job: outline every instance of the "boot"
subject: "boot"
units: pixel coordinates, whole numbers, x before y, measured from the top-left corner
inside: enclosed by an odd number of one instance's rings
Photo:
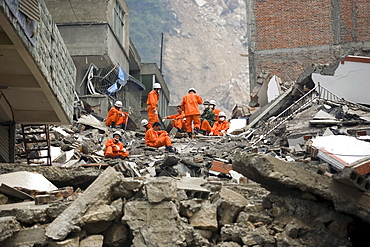
[[[192,138],[192,132],[187,132],[189,138]]]
[[[200,128],[195,128],[194,130],[195,134],[198,134],[202,132],[198,129]]]
[[[171,153],[177,153],[177,151],[174,147],[170,146],[167,146],[165,150]]]
[[[111,124],[111,128],[115,128],[116,127],[116,123],[112,121]]]
[[[125,130],[126,125],[125,124],[121,124],[121,129],[124,130]]]

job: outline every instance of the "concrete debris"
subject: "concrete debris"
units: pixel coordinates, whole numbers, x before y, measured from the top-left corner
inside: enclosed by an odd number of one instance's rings
[[[50,126],[50,144],[59,153],[50,166],[45,166],[45,161],[35,159],[33,165],[27,165],[24,153],[22,135],[17,132],[16,139],[17,164],[0,164],[0,174],[6,175],[17,172],[37,172],[57,188],[42,192],[14,186],[12,193],[0,193],[0,218],[9,225],[0,231],[0,246],[15,246],[200,246],[353,246],[362,241],[370,229],[369,166],[370,149],[365,137],[370,135],[369,119],[370,114],[362,108],[355,109],[353,105],[334,104],[321,99],[306,104],[293,114],[285,117],[282,124],[276,125],[277,117],[268,115],[277,112],[278,105],[290,97],[286,95],[260,111],[262,116],[250,116],[251,110],[244,114],[239,106],[233,132],[222,137],[196,136],[192,139],[175,132],[170,132],[173,146],[178,150],[177,154],[169,153],[163,148],[146,147],[144,139],[145,133],[141,130],[122,130],[122,140],[130,154],[124,159],[108,159],[104,157],[104,143],[117,129],[107,127],[93,116],[85,115],[76,120],[73,126]],[[17,197],[15,190],[25,194],[29,197]],[[24,238],[33,234],[35,238]],[[42,154],[33,153],[36,158]]]

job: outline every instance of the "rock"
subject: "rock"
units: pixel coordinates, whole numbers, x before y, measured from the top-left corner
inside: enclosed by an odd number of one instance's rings
[[[8,201],[8,197],[1,193],[0,194],[0,205],[6,204]]]
[[[104,237],[104,244],[105,246],[109,246],[116,247],[125,246],[125,245],[129,239],[129,230],[127,226],[128,225],[118,224],[113,224],[112,226],[103,233]]]
[[[13,234],[21,229],[21,227],[19,223],[14,216],[8,216],[6,217],[0,217],[0,242],[7,238],[11,237]]]
[[[113,187],[119,183],[119,177],[117,172],[112,168],[108,167],[87,189],[84,193],[77,198],[71,205],[48,226],[46,230],[46,236],[55,240],[59,240],[63,239],[67,236],[69,232],[79,230],[79,227],[82,223],[80,219],[89,207],[89,206],[94,205],[95,201],[99,201],[104,200],[108,201],[111,196],[111,191]]]
[[[247,232],[246,236],[243,236],[242,239],[243,243],[248,246],[254,246],[256,245],[270,247],[274,247],[275,245],[275,240],[273,236],[270,236],[268,231],[265,226],[260,226],[262,227],[257,228],[253,231],[249,232]]]
[[[89,208],[89,209],[81,218],[84,223],[95,223],[103,221],[111,221],[115,219],[116,213],[116,209],[115,207],[104,204],[100,205]]]
[[[104,236],[100,235],[92,235],[80,241],[79,247],[99,247],[103,246],[103,244]]]
[[[217,205],[209,203],[210,202],[202,202],[200,210],[196,211],[189,219],[190,225],[194,227],[194,228],[198,228],[206,230],[216,231],[218,229],[217,214]]]
[[[146,196],[149,202],[154,203],[158,203],[164,201],[173,201],[175,200],[177,196],[176,190],[177,188],[176,183],[173,178],[163,177],[159,177],[161,178],[152,179],[148,179],[147,183],[145,184],[145,188]]]
[[[248,200],[244,197],[238,193],[235,192],[229,189],[223,187],[220,191],[215,197],[212,202],[213,203],[217,205],[218,209],[219,224],[222,226],[226,224],[234,223],[235,222],[238,215],[248,203]]]
[[[79,237],[73,237],[75,238],[71,238],[61,241],[50,242],[49,247],[78,247],[80,246]]]

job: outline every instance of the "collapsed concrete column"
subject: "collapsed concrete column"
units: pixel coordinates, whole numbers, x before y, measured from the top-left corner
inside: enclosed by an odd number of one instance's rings
[[[79,231],[80,227],[83,223],[81,218],[90,207],[94,205],[95,202],[108,201],[110,200],[112,187],[118,184],[122,176],[118,173],[112,167],[108,167],[86,190],[82,195],[81,195],[60,215],[46,228],[46,236],[55,240],[61,240],[65,238],[70,232],[75,231]]]
[[[332,202],[337,211],[346,213],[352,215],[356,215],[365,221],[370,222],[370,195],[354,188],[337,182],[330,177],[318,174],[300,167],[293,163],[286,162],[273,157],[269,155],[251,154],[239,152],[233,156],[233,170],[237,171],[249,178],[259,183],[271,191],[275,191],[279,193],[297,194],[297,190],[305,193],[309,193]]]

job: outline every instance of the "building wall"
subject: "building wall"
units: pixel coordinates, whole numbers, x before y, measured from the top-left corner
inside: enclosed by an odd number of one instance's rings
[[[248,33],[249,49],[250,83],[252,91],[255,86],[263,83],[263,74],[274,74],[281,78],[283,82],[294,82],[315,64],[327,64],[336,63],[346,55],[355,55],[370,56],[370,1],[364,0],[356,0],[352,1],[336,0],[299,1],[287,0],[253,0],[247,2]]]

